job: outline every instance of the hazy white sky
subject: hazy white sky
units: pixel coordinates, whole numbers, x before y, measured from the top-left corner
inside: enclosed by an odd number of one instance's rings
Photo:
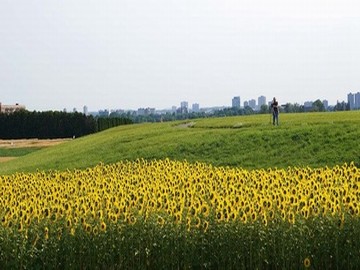
[[[360,1],[354,0],[117,0],[0,0],[0,102],[7,104],[21,103],[31,110],[59,110],[76,108],[80,111],[85,104],[90,111],[102,109],[135,109],[142,107],[169,108],[173,105],[180,106],[180,102],[199,103],[201,107],[231,105],[232,96],[241,96],[241,102],[263,95],[269,100],[275,95],[281,104],[286,102],[301,103],[308,100],[327,99],[331,105],[346,99],[348,92],[360,92]]]

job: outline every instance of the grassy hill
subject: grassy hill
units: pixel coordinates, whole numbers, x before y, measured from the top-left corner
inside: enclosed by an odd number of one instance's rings
[[[134,160],[138,158],[153,159],[160,159],[167,158],[179,160],[198,161],[224,166],[237,166],[250,169],[259,168],[297,166],[309,166],[314,167],[331,166],[353,161],[359,166],[360,158],[360,110],[350,112],[322,113],[280,114],[280,126],[271,125],[269,115],[260,115],[199,119],[183,121],[160,123],[148,123],[116,127],[96,134],[80,138],[52,147],[36,151],[13,160],[0,164],[0,175],[18,172],[26,172],[40,170],[61,170],[91,167],[101,162],[106,163],[112,163],[122,160]]]

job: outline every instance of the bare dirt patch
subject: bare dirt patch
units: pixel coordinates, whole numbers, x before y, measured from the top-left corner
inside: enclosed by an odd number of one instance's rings
[[[42,140],[36,139],[19,139],[17,140],[0,140],[0,148],[16,148],[37,147],[48,147],[60,144],[70,140],[72,139],[40,139]]]
[[[188,122],[186,123],[185,123],[177,125],[177,127],[183,128],[187,128],[192,127],[197,123],[193,122]]]
[[[0,157],[0,163],[9,161],[18,158],[16,157]]]

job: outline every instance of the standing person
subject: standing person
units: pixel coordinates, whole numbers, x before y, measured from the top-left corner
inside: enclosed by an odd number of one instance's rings
[[[278,102],[274,96],[272,103],[271,102],[271,107],[273,118],[273,125],[275,125],[275,122],[277,126],[278,124],[278,114],[279,116]]]

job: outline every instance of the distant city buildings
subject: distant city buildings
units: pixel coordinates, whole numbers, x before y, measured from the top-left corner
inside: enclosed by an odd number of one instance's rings
[[[324,106],[325,110],[328,110],[329,105],[327,100],[324,100],[322,101]]]
[[[360,92],[357,92],[355,95],[355,109],[359,109],[360,107]]]
[[[259,97],[258,98],[258,110],[262,109],[261,108],[261,106],[266,105],[266,97],[265,96],[261,96]]]
[[[138,115],[148,115],[155,114],[155,108],[139,108],[137,112]]]
[[[179,113],[188,113],[188,102],[186,101],[182,101],[180,104]]]
[[[358,92],[354,94],[353,93],[349,93],[348,96],[348,105],[350,110],[353,110],[360,109],[360,92]]]
[[[233,97],[232,102],[232,107],[235,108],[240,108],[240,104],[241,104],[240,100],[240,96],[235,96],[237,97]]]
[[[250,108],[253,108],[251,109],[256,110],[256,100],[254,99],[249,100],[249,104],[248,102]]]
[[[135,116],[137,115],[142,116],[154,115],[171,114],[203,113],[208,114],[230,107],[228,106],[219,106],[200,108],[199,103],[193,103],[189,109],[189,101],[180,101],[180,107],[174,106],[168,109],[157,110],[149,107],[145,108],[139,108],[136,110],[124,110],[120,109],[112,110],[105,109],[94,112],[89,112],[87,105],[84,105],[82,110],[85,115],[90,115],[104,117],[108,117],[114,115],[120,115],[125,114]],[[347,102],[344,101],[341,103],[338,100],[336,105],[329,105],[329,102],[325,99],[321,101],[325,110],[339,110],[339,104],[343,105],[340,110],[360,110],[360,92],[356,93],[349,93],[347,96]],[[270,106],[271,101],[267,101],[265,96],[261,95],[256,99],[245,100],[243,103],[243,107],[241,105],[241,96],[234,96],[231,101],[231,106],[232,108],[250,108],[255,111],[263,111],[262,106]],[[14,105],[5,105],[0,102],[0,113],[12,113],[21,110],[25,110],[26,107],[17,103]],[[317,101],[307,101],[300,105],[295,102],[294,106],[299,108],[303,111],[314,111],[314,106],[315,106],[320,108]],[[283,108],[288,110],[292,104],[282,104]],[[71,112],[77,112],[77,108],[73,108]],[[62,112],[67,112],[65,107]]]
[[[192,111],[195,112],[199,112],[200,110],[200,105],[198,103],[194,103],[192,106]]]
[[[304,102],[304,103],[303,107],[305,112],[308,112],[312,110],[313,106],[313,102],[311,101],[308,101]]]
[[[98,116],[103,117],[108,117],[110,114],[109,110],[105,109],[106,110],[101,110],[98,112]]]

